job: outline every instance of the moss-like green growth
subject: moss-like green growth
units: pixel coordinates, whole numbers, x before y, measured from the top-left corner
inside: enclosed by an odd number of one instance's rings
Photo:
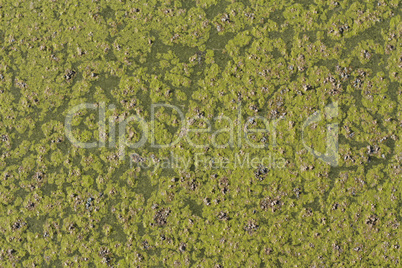
[[[399,1],[279,1],[144,1],[18,1],[0,1],[0,267],[106,267],[238,267],[399,266],[401,253],[400,216],[402,143],[401,139],[402,97],[402,38],[401,7]],[[82,144],[70,142],[73,136]],[[86,103],[83,109],[73,110]]]

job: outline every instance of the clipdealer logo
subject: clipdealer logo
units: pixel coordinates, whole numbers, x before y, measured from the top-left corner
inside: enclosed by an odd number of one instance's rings
[[[133,115],[120,119],[116,128],[116,117],[111,115],[108,119],[108,128],[107,130],[106,109],[106,104],[103,102],[100,103],[85,103],[75,106],[69,110],[65,119],[65,132],[66,136],[74,146],[81,148],[97,148],[106,147],[106,141],[108,136],[108,148],[115,148],[118,142],[119,154],[119,159],[124,161],[126,153],[126,148],[137,149],[144,146],[148,143],[151,148],[167,148],[175,146],[180,140],[184,138],[188,144],[194,148],[205,148],[209,147],[220,148],[241,148],[244,144],[250,148],[260,149],[276,147],[276,128],[278,121],[283,120],[283,116],[278,119],[268,121],[266,117],[255,115],[243,120],[241,112],[241,106],[239,104],[237,118],[234,120],[226,116],[222,115],[209,119],[199,115],[186,119],[183,112],[176,106],[169,104],[160,103],[151,105],[151,110],[150,123],[138,115]],[[308,152],[329,165],[334,166],[338,166],[338,138],[339,128],[338,123],[327,124],[326,153],[319,152],[306,145],[304,131],[310,125],[325,119],[331,119],[338,116],[338,103],[334,102],[326,106],[323,111],[317,111],[306,119],[302,126],[301,133],[303,145]],[[74,116],[79,115],[84,109],[98,109],[99,115],[99,136],[98,141],[87,142],[83,142],[74,136],[72,126]],[[180,118],[181,124],[177,133],[175,140],[167,144],[157,144],[155,136],[156,124],[156,110],[159,108],[169,109],[176,112]],[[134,143],[130,143],[126,136],[127,127],[130,122],[138,122],[142,132],[140,139]],[[250,135],[258,133],[269,133],[270,139],[270,143],[257,144],[249,139]],[[210,143],[206,140],[204,144],[197,144],[191,138],[189,133],[211,133]],[[227,127],[212,131],[212,121],[227,121]],[[202,120],[208,128],[195,129],[191,127],[193,120]],[[223,144],[218,143],[217,136],[223,133],[227,133],[228,141]],[[264,128],[251,128],[257,122],[263,123]],[[111,110],[115,109],[115,105],[109,105],[107,109]],[[116,136],[116,129],[118,129],[118,136]]]

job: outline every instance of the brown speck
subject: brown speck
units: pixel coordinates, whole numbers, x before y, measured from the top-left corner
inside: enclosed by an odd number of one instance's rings
[[[170,213],[170,209],[166,208],[168,209],[162,209],[158,211],[157,212],[154,217],[154,219],[155,223],[159,226],[162,226],[166,225],[167,221],[167,218]]]

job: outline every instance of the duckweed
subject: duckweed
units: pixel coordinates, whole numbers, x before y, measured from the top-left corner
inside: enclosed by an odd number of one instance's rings
[[[262,1],[78,1],[1,1],[0,6],[0,213],[0,267],[7,267],[108,267],[236,267],[399,266],[401,253],[400,216],[402,143],[401,139],[402,113],[402,45],[401,5],[398,0],[382,1]],[[72,114],[71,133],[79,142],[96,144],[90,148],[81,148],[66,135],[66,118],[73,108],[85,103],[91,105]],[[322,161],[330,148],[336,148],[337,165]],[[140,121],[129,119],[133,115],[143,119],[149,128],[146,134]],[[135,146],[145,136],[144,145]]]

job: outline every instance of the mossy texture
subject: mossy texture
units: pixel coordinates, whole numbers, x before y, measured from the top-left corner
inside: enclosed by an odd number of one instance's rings
[[[402,99],[402,36],[401,5],[399,0],[361,1],[265,1],[261,0],[235,1],[200,0],[194,1],[120,0],[66,1],[44,0],[40,1],[0,0],[0,267],[376,267],[400,267],[401,223]],[[337,167],[326,163],[305,148],[322,153],[335,144],[334,137],[328,135],[328,124],[339,126]],[[94,106],[74,113],[71,122],[72,133],[81,143],[97,142],[94,148],[81,148],[70,142],[64,130],[69,111],[84,102]],[[144,119],[149,128],[149,135],[144,146],[130,147],[141,139],[144,126],[138,119],[127,122],[124,140],[118,134],[120,123],[134,115]],[[303,129],[303,122],[320,110],[320,119]],[[255,130],[269,126],[272,131],[243,133],[245,124]],[[337,103],[337,113],[332,115],[328,106]],[[151,106],[158,103],[166,105],[152,112]],[[152,144],[170,144],[159,148]]]

